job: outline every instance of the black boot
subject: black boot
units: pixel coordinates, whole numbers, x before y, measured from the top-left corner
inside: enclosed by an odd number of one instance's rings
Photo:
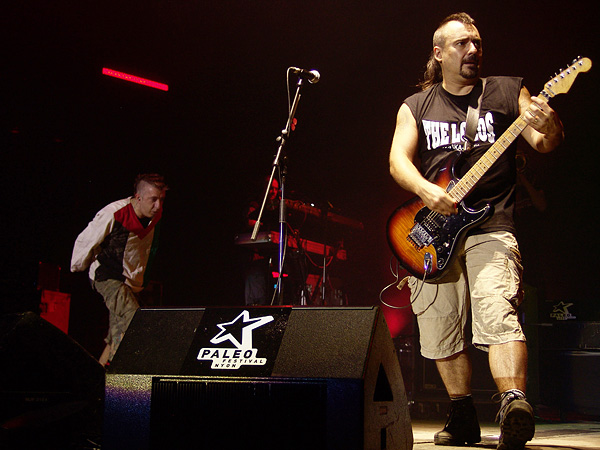
[[[496,395],[500,395],[501,399],[501,407],[496,419],[500,424],[501,433],[497,450],[521,450],[525,448],[525,443],[533,438],[535,431],[535,423],[533,409],[526,400],[524,393],[516,388]]]
[[[474,444],[481,440],[480,429],[472,397],[468,396],[457,400],[452,400],[448,414],[447,421],[443,430],[434,434],[434,445],[458,446]]]

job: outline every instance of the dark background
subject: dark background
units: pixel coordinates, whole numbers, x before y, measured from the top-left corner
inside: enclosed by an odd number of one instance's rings
[[[484,75],[521,75],[534,95],[549,77],[580,55],[596,60],[598,11],[587,2],[467,1],[463,2],[351,1],[206,1],[127,0],[98,2],[25,0],[4,5],[2,17],[1,125],[2,241],[3,283],[28,289],[32,268],[40,261],[62,267],[61,288],[72,293],[71,330],[83,342],[105,311],[86,285],[86,274],[69,275],[68,268],[74,239],[102,206],[131,194],[133,178],[140,172],[157,171],[166,175],[170,186],[164,210],[161,245],[155,276],[163,285],[163,304],[171,306],[242,305],[243,291],[238,249],[233,245],[250,192],[259,192],[261,180],[268,174],[287,115],[286,69],[291,66],[320,70],[320,83],[304,86],[297,115],[298,125],[287,145],[288,193],[320,205],[330,204],[338,214],[364,222],[364,232],[344,235],[348,257],[344,274],[349,305],[376,305],[380,289],[393,280],[389,267],[390,256],[385,237],[385,220],[407,197],[389,176],[387,159],[397,110],[404,98],[414,92],[431,48],[432,32],[445,15],[464,9],[475,18],[484,42]],[[535,260],[540,307],[564,300],[575,304],[570,310],[583,320],[599,319],[597,178],[598,68],[579,76],[569,94],[551,100],[565,125],[567,140],[555,153],[529,159],[550,204],[542,219],[528,225],[539,251]],[[168,93],[101,75],[103,66],[169,84]]]

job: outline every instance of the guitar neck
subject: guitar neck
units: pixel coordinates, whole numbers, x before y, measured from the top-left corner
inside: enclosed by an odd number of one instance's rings
[[[513,123],[486,152],[453,187],[448,194],[457,202],[462,201],[472,190],[481,178],[502,155],[523,131],[528,126],[524,118],[525,113],[519,116]]]
[[[471,191],[480,179],[508,148],[523,131],[528,125],[523,116],[528,113],[529,109],[518,117],[515,121],[486,152],[452,188],[448,193],[457,202],[462,201]],[[549,99],[559,94],[568,92],[575,79],[579,73],[588,71],[592,65],[590,58],[580,58],[575,60],[569,67],[553,77],[546,84],[538,97],[547,103]]]

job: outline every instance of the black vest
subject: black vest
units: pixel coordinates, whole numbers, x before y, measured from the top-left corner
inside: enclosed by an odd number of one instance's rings
[[[426,179],[433,181],[452,153],[463,149],[463,140],[466,124],[466,117],[470,96],[456,96],[447,92],[440,83],[427,90],[413,95],[405,100],[417,122],[419,134],[419,146],[420,170]],[[506,130],[519,115],[518,99],[523,79],[512,77],[488,77],[482,102],[474,147],[469,151],[464,153],[455,167],[455,174],[459,179]],[[466,204],[476,209],[487,203],[494,205],[494,215],[472,233],[506,230],[515,233],[513,217],[515,198],[516,170],[515,159],[516,141],[504,153],[480,180],[465,200]]]

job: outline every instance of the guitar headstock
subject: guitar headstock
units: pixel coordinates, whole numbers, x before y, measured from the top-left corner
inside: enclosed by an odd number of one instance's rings
[[[544,96],[547,99],[551,98],[559,94],[567,93],[572,85],[575,79],[580,72],[586,72],[592,67],[592,61],[588,58],[580,57],[572,62],[567,69],[562,71],[550,79],[545,85],[540,95]]]

